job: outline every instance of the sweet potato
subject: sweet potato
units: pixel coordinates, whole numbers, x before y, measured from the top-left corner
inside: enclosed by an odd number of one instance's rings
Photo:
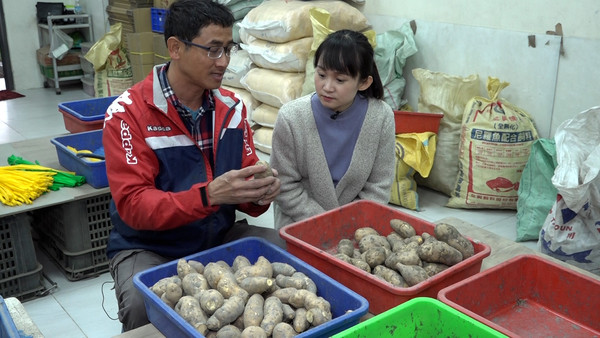
[[[373,270],[373,274],[377,277],[384,280],[389,283],[396,287],[407,287],[408,285],[402,277],[398,272],[392,269],[382,265],[378,265]]]
[[[422,244],[424,241],[421,235],[415,235],[404,239],[404,242],[408,245],[412,244],[410,243],[415,243],[417,246]]]
[[[317,326],[325,323],[331,320],[332,319],[332,315],[330,311],[325,311],[319,308],[312,308],[307,310],[307,316],[306,314],[307,321],[313,325],[313,326]]]
[[[169,282],[166,286],[165,292],[164,293],[161,298],[166,304],[172,308],[174,308],[177,303],[182,296],[183,295],[183,291],[180,285],[177,284],[172,282]]]
[[[342,253],[337,253],[333,256],[347,263],[352,264],[352,257]]]
[[[431,277],[449,268],[449,266],[440,263],[426,262],[423,265],[423,267],[429,276]]]
[[[267,168],[264,172],[258,173],[254,175],[254,178],[264,178],[268,177],[273,176],[273,173],[269,163],[263,160],[259,160],[255,165],[261,165]]]
[[[354,233],[354,238],[357,243],[360,242],[363,237],[367,235],[380,235],[376,229],[369,227],[362,227],[357,229],[356,229]]]
[[[260,276],[269,278],[273,278],[273,269],[271,263],[268,259],[263,256],[259,256],[257,260],[253,265],[241,267],[239,270],[235,271],[235,276],[238,282],[247,277],[254,276]]]
[[[270,296],[273,296],[278,298],[283,303],[289,303],[289,299],[296,294],[299,290],[299,289],[294,288],[291,287],[287,288],[281,288],[273,292]]]
[[[245,266],[250,266],[252,265],[250,261],[249,261],[247,257],[241,255],[237,255],[232,264],[232,268],[234,272]]]
[[[264,306],[264,316],[262,321],[260,327],[264,329],[268,336],[272,334],[275,326],[283,320],[283,316],[282,303],[279,298],[275,297],[269,297],[265,299]]]
[[[295,316],[295,311],[293,307],[288,304],[284,303],[282,303],[283,319],[282,319],[284,322],[291,323],[293,320]]]
[[[259,276],[251,276],[243,279],[239,284],[240,287],[246,291],[251,295],[257,293],[261,294],[268,290],[272,287],[274,283],[272,278],[265,277]]]
[[[182,280],[176,275],[172,276],[163,278],[159,280],[152,286],[150,288],[159,298],[162,297],[166,290],[168,284],[170,283],[174,283],[178,285],[182,285]]]
[[[389,249],[390,249],[390,245],[386,237],[379,235],[365,235],[358,243],[358,247],[361,253],[363,253],[369,249],[373,247],[383,247]]]
[[[409,286],[413,286],[426,280],[429,276],[425,270],[422,267],[414,265],[405,265],[399,262],[396,266],[396,270],[399,271],[402,277],[406,282]]]
[[[229,325],[232,325],[236,327],[240,330],[241,333],[245,327],[243,321],[243,314],[241,315]]]
[[[364,259],[367,264],[373,269],[375,267],[384,263],[386,259],[386,252],[385,248],[381,247],[373,247],[364,252]]]
[[[413,226],[409,223],[405,221],[398,219],[393,219],[391,220],[390,221],[390,225],[394,231],[404,238],[408,238],[413,236],[416,235],[416,231]]]
[[[422,261],[440,263],[450,266],[454,265],[462,261],[462,254],[456,249],[452,247],[448,244],[442,241],[431,241],[433,242],[424,243],[418,247],[417,252]]]
[[[244,307],[245,301],[241,297],[237,296],[233,296],[228,299],[226,299],[223,305],[215,311],[211,317],[207,321],[207,326],[210,330],[217,331],[224,326],[229,324],[236,320],[244,311]]]
[[[474,247],[472,243],[466,238],[453,226],[449,224],[443,222],[436,225],[434,229],[434,233],[436,238],[441,241],[448,243],[452,247],[456,249],[461,252],[463,259],[466,259],[474,255]]]
[[[200,306],[207,315],[211,315],[219,308],[224,304],[224,298],[222,294],[218,290],[214,289],[211,289],[200,292],[196,297],[199,302]]]
[[[210,287],[206,278],[202,274],[195,272],[191,272],[183,277],[182,282],[182,287],[183,291],[186,295],[190,295],[192,296],[203,290],[208,290]]]
[[[393,252],[388,255],[384,261],[384,265],[394,270],[397,263],[401,263],[407,265],[422,265],[421,260],[418,254],[416,249],[405,248],[397,252]]]
[[[211,288],[217,288],[218,283],[223,276],[227,274],[231,274],[230,269],[225,267],[221,264],[217,262],[209,262],[205,267],[203,275],[204,275],[207,281]]]
[[[253,294],[248,300],[245,307],[243,315],[243,322],[245,327],[255,326],[260,327],[260,323],[262,322],[264,315],[264,298],[259,294]]]
[[[222,276],[219,280],[216,288],[226,299],[234,296],[238,296],[243,299],[244,304],[249,297],[249,293],[238,284],[233,274],[227,274]]]
[[[386,237],[390,246],[390,250],[394,252],[395,252],[401,249],[406,245],[404,242],[402,237],[397,233],[396,232],[392,232]]]
[[[438,240],[435,237],[428,233],[427,232],[423,232],[421,235],[421,236],[423,239],[423,243],[420,244],[422,244]]]
[[[275,338],[288,338],[295,337],[297,334],[294,329],[291,325],[285,322],[279,322],[274,328],[272,333],[272,337]]]
[[[192,296],[182,296],[177,303],[174,308],[177,313],[185,320],[189,323],[196,328],[202,328],[207,329],[206,324],[208,318],[206,314],[202,309],[197,299]]]
[[[307,311],[305,308],[301,307],[301,308],[296,309],[296,311],[292,326],[296,332],[301,333],[309,329],[311,324],[308,322],[306,317]]]
[[[337,245],[337,252],[340,253],[344,254],[348,256],[352,256],[354,251],[354,246],[353,242],[349,239],[344,238],[339,241]]]
[[[290,288],[303,289],[307,286],[306,285],[304,278],[289,276],[281,275],[277,275],[275,279],[275,281],[280,288]]]
[[[204,270],[204,264],[198,261],[192,260],[187,260],[188,264],[198,273],[202,274]]]
[[[351,264],[366,272],[371,273],[371,268],[369,264],[364,260],[361,258],[351,258]]]
[[[317,292],[317,287],[314,281],[309,277],[302,272],[298,271],[296,271],[292,276],[292,277],[299,278],[303,279],[305,283],[304,289],[316,294]]]
[[[300,289],[290,297],[288,301],[290,305],[294,306],[296,308],[306,308],[307,310],[313,308],[319,308],[325,311],[330,311],[331,306],[329,302],[323,298],[307,290]]]
[[[183,280],[183,278],[188,274],[193,272],[196,273],[198,272],[184,259],[179,259],[177,263],[177,273],[179,277]]]
[[[273,272],[273,276],[282,275],[289,276],[293,275],[296,271],[296,269],[291,265],[286,263],[280,262],[272,262],[271,264]]]
[[[218,338],[232,338],[241,337],[241,330],[235,326],[233,325],[226,325],[219,329],[216,336]]]
[[[242,332],[241,335],[242,338],[266,338],[268,337],[265,331],[259,326],[246,326]]]

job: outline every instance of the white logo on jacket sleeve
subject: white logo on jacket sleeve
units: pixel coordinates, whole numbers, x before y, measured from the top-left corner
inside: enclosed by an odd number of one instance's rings
[[[132,152],[133,148],[132,141],[131,143],[132,136],[130,132],[129,127],[127,123],[123,121],[121,121],[121,133],[120,131],[121,136],[122,146],[125,151],[126,158],[128,164],[137,164],[137,157],[134,156]]]
[[[121,103],[127,104],[128,105],[132,104],[132,100],[130,98],[130,92],[126,91],[123,93],[111,103],[107,109],[105,118],[105,122],[111,119],[115,113],[121,113],[125,112],[125,108]]]
[[[246,156],[248,156],[252,155],[253,151],[253,150],[249,143],[248,138],[249,137],[248,132],[249,129],[247,125],[246,126],[246,121],[244,121],[244,133],[243,135],[244,145],[246,152]]]

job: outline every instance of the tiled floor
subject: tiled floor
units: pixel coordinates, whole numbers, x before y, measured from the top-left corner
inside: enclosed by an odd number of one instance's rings
[[[117,308],[110,275],[105,273],[95,278],[72,282],[65,278],[58,267],[40,251],[37,255],[47,277],[58,285],[49,295],[24,302],[24,308],[45,337],[77,338],[82,337],[109,337],[120,334],[121,324],[116,320]],[[89,98],[82,90],[80,86],[74,87],[62,87],[62,95],[56,95],[53,89],[36,89],[19,91],[26,97],[0,102],[0,143],[13,142],[41,136],[56,135],[66,133],[62,116],[57,109],[58,103]],[[418,212],[400,208],[401,210],[432,222],[451,216],[459,218],[511,240],[516,239],[516,212],[508,210],[471,210],[446,208],[447,197],[431,190],[419,188],[419,202],[421,210]],[[265,214],[248,220],[253,224],[272,227],[273,218],[271,210]],[[536,242],[525,242],[526,246],[536,249]],[[262,159],[268,159],[268,155],[262,154]]]

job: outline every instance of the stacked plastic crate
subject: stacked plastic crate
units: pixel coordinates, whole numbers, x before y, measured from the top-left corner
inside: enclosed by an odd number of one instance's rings
[[[15,297],[21,300],[27,299],[37,295],[45,290],[42,272],[42,265],[37,261],[36,254],[30,229],[31,218],[25,213],[20,214],[11,215],[0,218],[0,294],[4,297]]]
[[[96,196],[81,200],[40,209],[33,212],[34,217],[33,226],[38,235],[41,248],[61,267],[62,271],[69,280],[77,280],[98,275],[108,271],[108,259],[106,255],[106,246],[112,225],[110,221],[109,206],[111,196],[109,192],[105,194]]]

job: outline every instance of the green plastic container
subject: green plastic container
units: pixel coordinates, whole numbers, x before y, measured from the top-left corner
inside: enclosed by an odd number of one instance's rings
[[[332,336],[333,338],[350,337],[445,337],[508,337],[503,334],[477,321],[434,298],[422,297],[417,297],[401,304],[352,327]]]

